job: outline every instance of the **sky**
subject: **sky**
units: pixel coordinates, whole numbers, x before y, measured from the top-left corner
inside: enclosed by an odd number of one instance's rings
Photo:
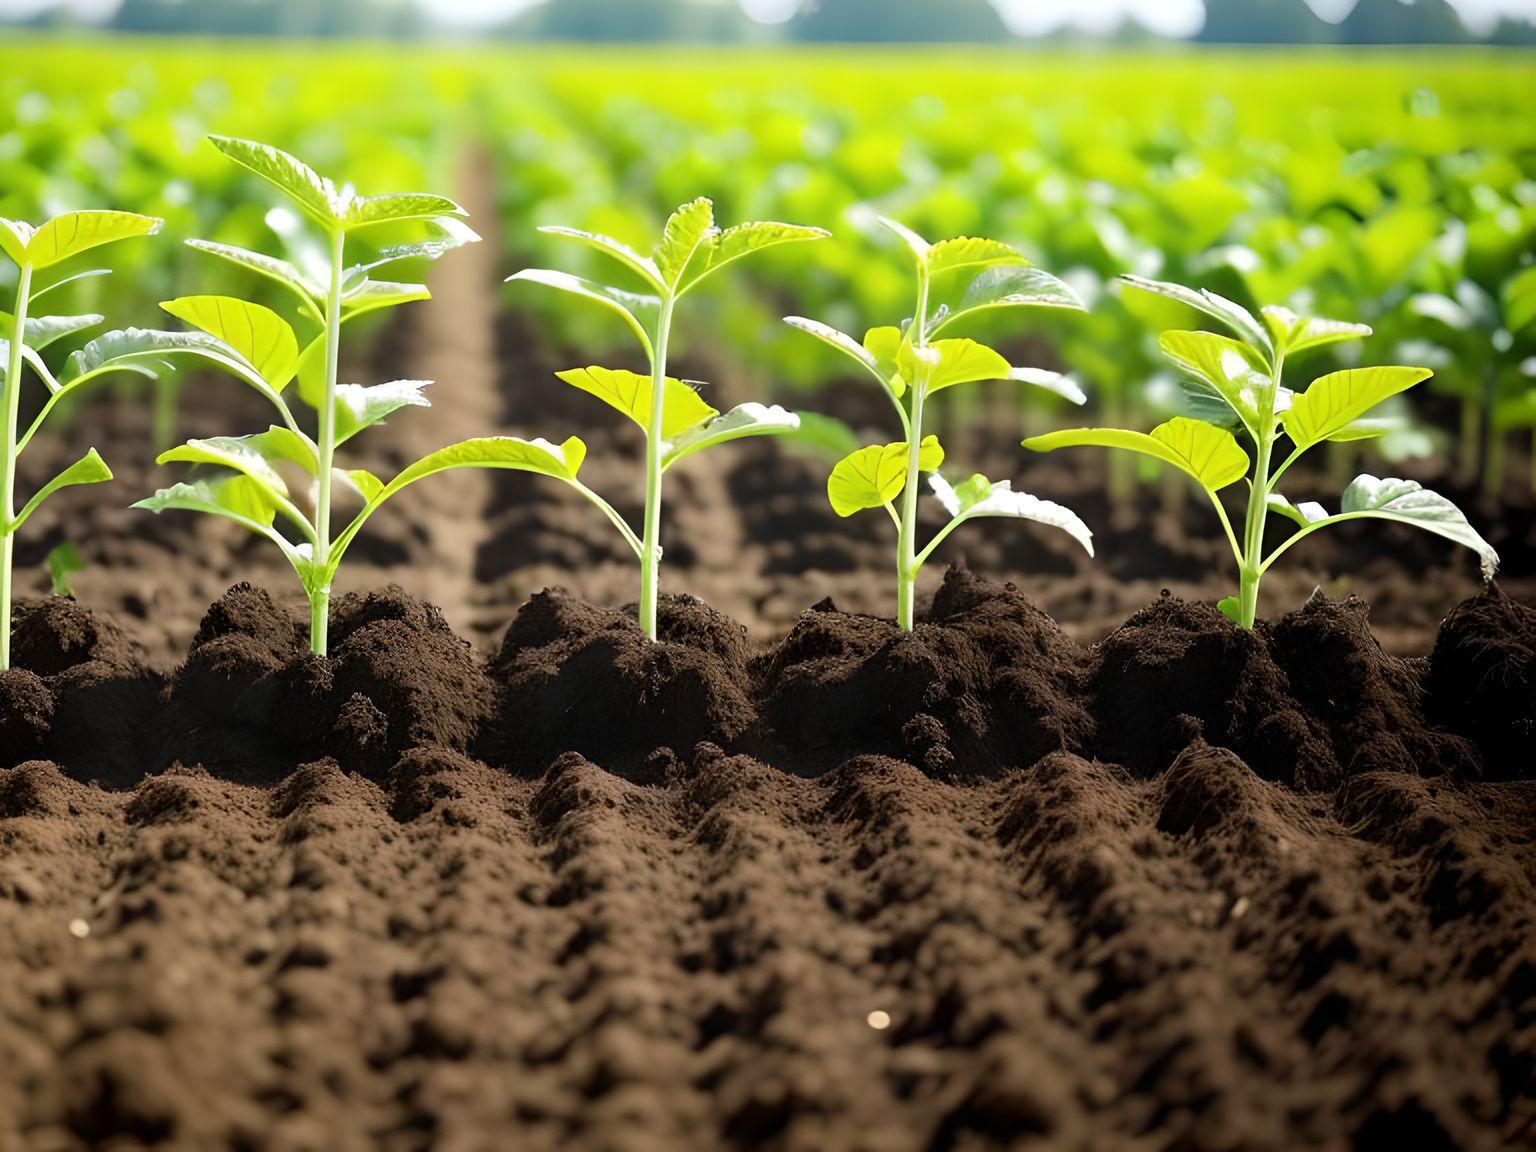
[[[1159,32],[1173,36],[1193,34],[1200,27],[1203,15],[1202,0],[995,0],[1011,27],[1022,33],[1044,32],[1068,23],[1096,32],[1116,28],[1126,15],[1132,15]],[[444,24],[470,26],[492,22],[528,6],[537,0],[420,0]],[[1485,32],[1504,14],[1536,20],[1536,0],[1450,0],[1472,29]],[[118,0],[0,0],[0,14],[13,15],[61,5],[95,15],[115,8]],[[798,0],[740,0],[750,14],[769,23],[793,12]],[[1325,18],[1340,19],[1352,6],[1355,0],[1308,0]]]

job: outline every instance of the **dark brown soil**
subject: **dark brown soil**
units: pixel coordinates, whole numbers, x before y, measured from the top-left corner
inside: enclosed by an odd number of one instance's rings
[[[1369,632],[1364,604],[1320,598],[1250,634],[1206,606],[1164,597],[1094,648],[1081,647],[1014,589],[954,570],[914,635],[820,604],[770,648],[698,600],[668,598],[661,644],[649,645],[627,615],[551,592],[525,606],[489,662],[452,634],[435,610],[396,590],[339,600],[331,659],[306,655],[299,618],[250,586],[236,586],[208,611],[187,659],[168,679],[144,671],[116,628],[67,600],[25,604],[21,670],[4,679],[0,822],[0,1148],[817,1148],[1491,1149],[1527,1145],[1536,1131],[1536,765],[1527,755],[1536,613],[1494,591],[1456,608],[1426,661],[1386,656]]]

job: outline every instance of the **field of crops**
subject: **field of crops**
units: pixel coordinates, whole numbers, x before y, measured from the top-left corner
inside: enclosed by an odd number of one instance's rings
[[[0,50],[0,352],[6,361],[0,675],[0,1152],[86,1148],[1494,1149],[1536,1140],[1536,62],[1517,53],[1109,53],[421,49],[14,39]]]

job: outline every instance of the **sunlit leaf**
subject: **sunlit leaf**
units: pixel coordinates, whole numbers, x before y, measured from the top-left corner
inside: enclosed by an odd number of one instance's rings
[[[662,237],[654,249],[654,263],[664,284],[670,289],[677,289],[690,263],[707,241],[714,229],[713,206],[709,198],[699,197],[675,210],[666,221]]]
[[[1270,305],[1261,310],[1263,318],[1277,346],[1290,357],[1329,344],[1368,337],[1373,330],[1367,325],[1342,321],[1304,317],[1285,307]]]
[[[28,316],[25,327],[24,345],[34,351],[40,352],[60,340],[101,324],[105,318],[99,314],[71,316]],[[0,332],[7,338],[14,329],[14,316],[0,310]]]
[[[801,242],[825,238],[830,235],[825,229],[767,221],[753,221],[722,229],[714,229],[709,232],[688,266],[678,291],[686,291],[708,275],[735,261],[758,251],[788,243]]]
[[[968,237],[958,237],[937,242],[928,247],[926,259],[929,275],[935,276],[965,268],[988,268],[1003,265],[1025,266],[1030,262],[1011,245],[991,239]]]
[[[653,395],[653,383],[650,376],[627,371],[592,366],[555,373],[559,379],[597,397],[630,418],[643,429],[648,428]],[[717,410],[707,404],[690,385],[679,379],[667,377],[665,385],[661,434],[663,440],[673,440],[683,432],[717,415]]]
[[[66,487],[99,483],[112,480],[113,474],[93,447],[84,457],[69,466],[47,483],[29,500],[8,527],[8,534],[17,531],[49,496]]]
[[[288,261],[238,247],[195,239],[185,241],[192,248],[215,256],[230,263],[254,272],[283,286],[298,295],[301,300],[312,305],[325,295],[325,290],[296,266]]]
[[[1076,405],[1085,405],[1087,397],[1075,380],[1069,376],[1048,370],[1024,367],[1011,367],[1007,375],[1007,379],[1040,387],[1057,395]]]
[[[333,184],[297,158],[275,147],[258,142],[214,135],[209,137],[210,143],[227,157],[277,188],[314,219],[329,229],[334,229],[338,223],[338,206],[341,198]]]
[[[659,316],[660,300],[657,296],[631,292],[601,284],[595,281],[553,269],[523,269],[508,278],[508,282],[525,281],[539,284],[591,300],[620,315],[630,327],[649,354],[652,345],[650,333],[655,328]]]
[[[399,193],[367,197],[352,197],[339,215],[343,228],[350,230],[388,223],[440,218],[467,218],[467,212],[453,200],[439,195],[424,193]]]
[[[1029,520],[1057,528],[1067,533],[1083,547],[1089,555],[1093,556],[1092,533],[1078,515],[1062,505],[1013,490],[1009,480],[994,482],[977,473],[956,486],[951,486],[945,478],[935,472],[929,479],[931,489],[952,518],[963,520],[981,517],[1003,517]]]
[[[67,213],[54,218],[37,229],[28,242],[24,254],[25,260],[38,269],[46,268],[81,253],[105,244],[128,238],[150,235],[158,232],[163,222],[158,219],[133,213],[116,211],[87,210]]]
[[[1070,446],[1099,446],[1129,450],[1156,458],[1183,470],[1208,490],[1214,492],[1245,477],[1250,459],[1230,431],[1187,417],[1176,417],[1153,429],[1150,434],[1107,428],[1092,428],[1065,430],[1032,437],[1023,441],[1025,447],[1038,451],[1048,451]]]
[[[596,250],[619,262],[639,276],[658,292],[665,291],[666,286],[656,265],[651,259],[643,256],[627,245],[607,235],[560,226],[541,226],[539,232],[572,239]]]
[[[1351,438],[1346,429],[1376,405],[1430,377],[1433,372],[1423,368],[1398,366],[1378,366],[1339,371],[1316,379],[1305,391],[1293,396],[1290,409],[1282,415],[1284,429],[1299,449],[1336,437]]]
[[[905,489],[909,450],[906,441],[861,448],[845,457],[835,465],[828,479],[828,498],[835,512],[843,518],[862,510],[886,505],[895,499]],[[936,437],[931,435],[921,441],[919,452],[919,471],[934,472],[942,465],[944,453]]]
[[[432,382],[420,380],[399,380],[377,385],[367,386],[352,384],[338,384],[335,390],[336,410],[335,429],[336,443],[343,443],[364,429],[376,425],[401,408],[409,406],[430,407],[430,402],[421,392]]]
[[[1416,526],[1467,547],[1478,555],[1483,579],[1491,579],[1500,563],[1497,553],[1470,524],[1463,513],[1448,499],[1412,480],[1385,478],[1365,474],[1357,477],[1344,491],[1340,516],[1380,518]]]
[[[1048,307],[1083,311],[1085,306],[1079,296],[1063,281],[1040,269],[1021,265],[1003,265],[984,269],[972,279],[958,302],[942,318],[937,318],[931,323],[930,332],[935,333],[962,319],[992,309],[1010,307]]]
[[[1123,282],[1138,289],[1172,299],[1196,309],[1218,320],[1234,331],[1245,341],[1268,356],[1273,354],[1273,346],[1267,331],[1251,313],[1240,305],[1207,290],[1195,290],[1173,283],[1153,280],[1135,275],[1127,274],[1120,277]]]
[[[669,467],[678,460],[708,447],[744,437],[792,433],[799,428],[800,420],[796,414],[777,405],[767,406],[754,402],[748,402],[686,430],[663,446],[663,468]]]
[[[279,393],[291,381],[297,368],[299,351],[296,337],[289,324],[269,308],[235,298],[220,296],[192,296],[161,303],[161,309],[219,339],[237,352]]]

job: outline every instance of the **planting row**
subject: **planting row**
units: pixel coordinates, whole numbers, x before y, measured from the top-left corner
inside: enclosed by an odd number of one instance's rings
[[[546,230],[601,252],[628,280],[617,286],[551,269],[527,269],[511,277],[580,297],[624,321],[650,364],[648,375],[590,364],[558,375],[632,419],[645,435],[645,504],[638,529],[579,477],[587,446],[575,435],[560,442],[504,436],[471,438],[430,453],[387,480],[339,461],[338,448],[398,411],[427,404],[424,379],[362,386],[338,380],[343,329],[357,317],[428,297],[425,286],[386,280],[380,271],[403,260],[435,259],[477,239],[454,200],[425,192],[361,196],[273,146],[214,136],[216,149],[281,192],[316,232],[327,256],[322,279],[277,256],[213,241],[190,240],[192,247],[291,293],[297,326],[265,305],[228,296],[185,296],[161,305],[190,331],[123,329],[91,340],[56,373],[43,354],[50,346],[102,323],[100,315],[48,315],[38,307],[51,292],[94,271],[68,271],[72,258],[112,242],[152,234],[159,220],[116,210],[72,212],[37,227],[0,218],[0,246],[20,271],[13,312],[4,316],[5,418],[0,502],[0,669],[10,667],[11,568],[15,536],[42,502],[62,488],[111,480],[111,471],[93,448],[22,502],[17,494],[17,460],[60,403],[97,378],[127,372],[157,378],[185,358],[223,370],[249,385],[270,404],[277,420],[263,432],[196,439],[162,453],[159,462],[191,465],[190,476],[135,505],[151,511],[187,510],[220,516],[270,540],[290,563],[309,601],[311,649],[326,654],[331,585],[350,545],[382,504],[422,478],[455,468],[495,468],[537,473],[574,488],[611,522],[640,563],[639,622],[648,637],[657,637],[664,475],[678,461],[726,441],[761,435],[824,436],[823,424],[776,406],[748,402],[721,414],[701,397],[695,385],[667,374],[675,311],[691,291],[723,267],[767,249],[829,237],[821,228],[764,221],[718,226],[709,199],[695,199],[673,212],[649,256],[605,235],[564,228]],[[1212,292],[1126,275],[1129,287],[1170,298],[1215,320],[1231,334],[1180,330],[1162,333],[1161,347],[1183,374],[1190,411],[1149,431],[1088,427],[1031,437],[1023,445],[1041,452],[1079,444],[1139,452],[1187,473],[1206,492],[1233,551],[1239,587],[1219,608],[1246,629],[1255,623],[1261,577],[1289,547],[1325,526],[1366,517],[1413,525],[1470,548],[1490,579],[1498,557],[1453,503],[1413,481],[1360,475],[1345,489],[1338,512],[1284,498],[1278,481],[1305,452],[1321,443],[1372,439],[1388,427],[1370,416],[1379,404],[1431,376],[1429,369],[1401,366],[1353,368],[1325,374],[1295,392],[1285,385],[1285,365],[1316,348],[1369,335],[1367,326],[1266,307],[1259,316]],[[945,449],[923,424],[926,402],[949,388],[991,380],[1012,380],[1081,404],[1085,394],[1069,376],[1012,364],[999,351],[957,332],[982,314],[1015,309],[1084,309],[1074,291],[1002,242],[970,236],[931,242],[895,220],[875,218],[905,246],[916,281],[912,314],[898,324],[870,328],[860,341],[820,321],[791,316],[788,323],[840,351],[885,392],[899,423],[900,439],[848,451],[830,472],[827,496],[839,516],[883,508],[896,527],[896,620],[910,631],[917,573],[949,534],[966,520],[994,517],[1029,520],[1062,530],[1092,554],[1091,530],[1073,511],[978,474],[953,482],[944,476]],[[923,476],[949,520],[925,545],[917,541],[917,501]],[[30,368],[47,395],[27,427],[20,426],[22,377]],[[1241,529],[1234,528],[1219,493],[1249,478]],[[1292,535],[1266,555],[1263,530],[1272,512],[1295,523]],[[315,412],[313,424],[297,419],[292,394]]]

